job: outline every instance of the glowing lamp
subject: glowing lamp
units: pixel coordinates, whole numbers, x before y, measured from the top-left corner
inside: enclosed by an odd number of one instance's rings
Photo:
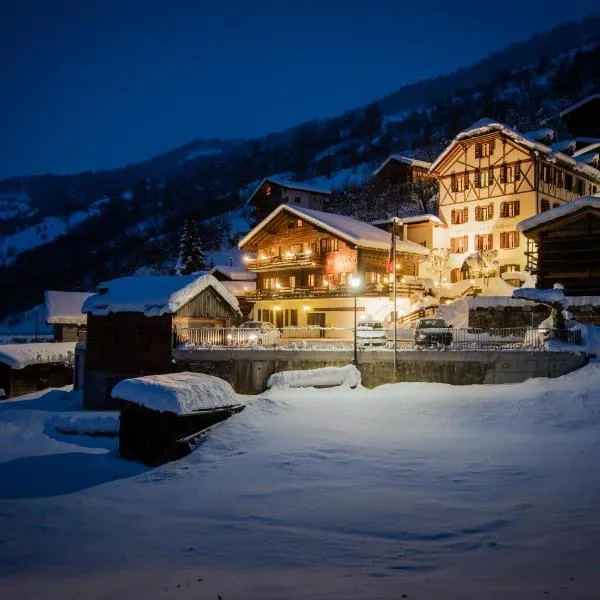
[[[355,289],[357,289],[361,284],[361,279],[358,277],[352,277],[350,280],[350,286]]]

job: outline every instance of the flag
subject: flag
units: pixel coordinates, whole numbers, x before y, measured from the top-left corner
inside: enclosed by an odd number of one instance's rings
[[[395,267],[395,223],[392,223],[391,234],[390,246],[387,264],[386,272],[389,274],[394,273]]]

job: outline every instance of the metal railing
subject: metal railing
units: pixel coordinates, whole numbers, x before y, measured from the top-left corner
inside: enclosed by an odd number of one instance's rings
[[[501,349],[546,350],[553,344],[582,345],[581,330],[538,329],[529,327],[493,329],[457,328],[422,329],[418,331],[410,327],[398,327],[397,332],[397,349],[419,349],[470,350]],[[233,348],[274,348],[315,349],[332,347],[336,349],[352,349],[354,341],[354,328],[318,327],[309,327],[258,328],[193,328],[183,329],[178,332],[177,344],[181,347],[198,348],[228,347]],[[360,348],[376,347],[382,349],[393,349],[393,328],[388,327],[382,330],[359,329],[357,331],[357,343]],[[385,337],[377,334],[384,333]]]

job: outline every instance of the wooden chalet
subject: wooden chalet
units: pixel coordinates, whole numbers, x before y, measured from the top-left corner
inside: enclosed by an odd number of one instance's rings
[[[588,196],[522,221],[517,227],[528,239],[528,268],[537,275],[537,287],[544,289],[552,288],[555,283],[563,284],[565,296],[600,296],[600,196]]]
[[[73,383],[73,369],[75,346],[75,342],[68,343],[33,343],[0,345],[0,400],[31,393],[51,387],[61,387]]]
[[[56,342],[70,342],[85,341],[86,330],[87,326],[87,317],[82,311],[83,303],[94,294],[83,292],[74,292],[47,290],[45,294],[46,323],[53,327],[54,338]]]
[[[420,179],[431,179],[432,176],[429,170],[431,163],[413,158],[411,158],[396,154],[392,154],[374,171],[373,177],[388,181],[395,184],[408,185]]]
[[[600,93],[597,93],[581,100],[562,111],[560,115],[565,122],[570,133],[574,136],[583,136],[596,138],[600,138]]]
[[[526,262],[525,243],[516,225],[522,220],[597,191],[600,186],[600,172],[586,153],[571,156],[548,145],[554,133],[546,129],[522,134],[501,123],[488,119],[482,119],[458,135],[433,163],[431,169],[439,181],[440,218],[448,225],[445,247],[450,248],[449,280],[455,281],[468,277],[468,271],[464,267],[466,258],[473,253],[490,250],[497,252],[499,275],[511,271],[523,271]]]
[[[239,242],[240,249],[245,253],[245,268],[257,274],[256,291],[247,296],[255,302],[254,319],[271,322],[279,327],[312,326],[349,326],[354,312],[353,299],[357,294],[360,298],[358,311],[373,318],[383,318],[389,314],[389,297],[391,286],[391,275],[386,274],[391,245],[391,234],[372,225],[350,217],[282,204]],[[398,281],[398,295],[407,305],[409,297],[422,288],[416,280],[419,274],[419,265],[430,253],[423,245],[397,238],[396,270]],[[360,279],[360,288],[354,289],[350,281],[356,277]]]
[[[112,388],[120,380],[139,376],[172,372],[172,348],[186,339],[186,330],[191,327],[229,327],[239,322],[240,314],[237,299],[213,275],[155,276],[125,277],[99,285],[98,293],[86,301],[82,310],[88,315],[88,326],[85,359],[84,392],[84,406],[94,409],[116,407],[110,396]]]
[[[322,210],[328,198],[332,194],[331,190],[314,186],[300,182],[291,181],[272,176],[262,180],[247,200],[247,204],[255,207],[254,219],[256,223],[268,216],[278,205],[285,204],[315,210]]]

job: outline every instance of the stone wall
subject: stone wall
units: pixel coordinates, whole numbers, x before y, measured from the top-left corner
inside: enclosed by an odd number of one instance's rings
[[[510,383],[521,382],[532,377],[557,377],[584,366],[589,359],[582,353],[526,351],[416,351],[398,351],[398,369],[394,375],[393,354],[388,351],[367,351],[359,353],[358,365],[363,378],[363,385],[370,388],[386,383],[409,381],[438,382],[457,385]],[[270,374],[281,371],[313,369],[326,366],[343,366],[352,362],[352,351],[294,351],[204,350],[174,350],[174,370],[208,373],[226,379],[239,394],[256,394],[264,391]]]

